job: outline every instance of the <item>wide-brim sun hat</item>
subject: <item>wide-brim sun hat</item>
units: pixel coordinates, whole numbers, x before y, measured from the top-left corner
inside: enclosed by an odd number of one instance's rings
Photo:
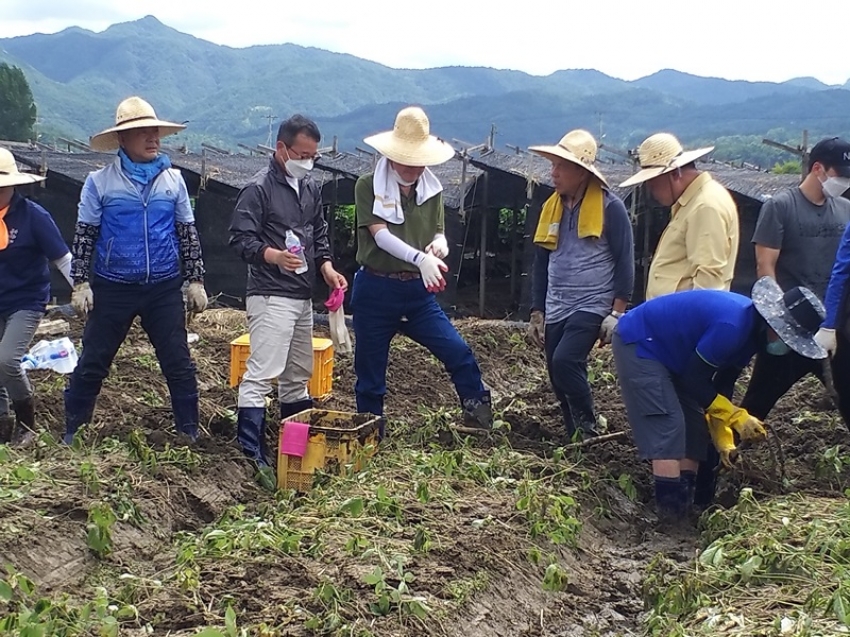
[[[529,150],[551,161],[555,158],[560,158],[576,164],[589,172],[607,186],[607,181],[595,166],[598,147],[596,141],[588,131],[576,129],[563,136],[557,145],[545,146],[530,146]]]
[[[672,171],[691,163],[713,151],[714,146],[685,151],[676,137],[668,133],[657,133],[647,138],[638,148],[638,157],[641,170],[630,178],[621,183],[619,187],[623,188],[636,185]]]
[[[11,152],[4,148],[0,148],[0,188],[26,185],[40,182],[45,180],[45,177],[34,174],[21,172]]]
[[[372,147],[382,155],[393,161],[406,166],[425,167],[442,164],[455,156],[455,150],[451,145],[435,136],[430,134],[430,125],[428,117],[420,107],[406,107],[398,113],[392,130],[376,134],[365,138],[364,143]]]
[[[118,134],[123,131],[141,128],[154,127],[159,128],[160,138],[177,133],[185,129],[185,125],[158,119],[152,105],[140,97],[134,96],[122,101],[117,107],[115,121],[115,125],[91,137],[90,144],[93,150],[104,152],[117,149],[120,144]]]
[[[784,292],[772,277],[764,276],[755,283],[751,296],[755,308],[784,343],[797,353],[809,359],[826,359],[829,353],[813,339],[825,318],[825,310],[821,301],[806,287],[796,287]]]

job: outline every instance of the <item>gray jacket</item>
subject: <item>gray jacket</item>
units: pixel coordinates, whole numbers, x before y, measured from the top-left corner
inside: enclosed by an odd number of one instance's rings
[[[323,213],[320,187],[309,175],[299,181],[299,193],[286,181],[286,174],[272,156],[268,167],[257,173],[239,193],[230,227],[230,245],[248,265],[247,296],[279,296],[297,299],[310,299],[317,271],[323,262],[332,260],[326,220]],[[303,274],[285,271],[278,266],[267,263],[263,256],[267,247],[285,251],[285,232],[290,229],[299,237],[310,268]]]

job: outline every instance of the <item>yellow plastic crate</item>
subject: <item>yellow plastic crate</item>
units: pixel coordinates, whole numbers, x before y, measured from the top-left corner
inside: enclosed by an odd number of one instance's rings
[[[381,418],[375,415],[313,409],[309,409],[281,420],[278,451],[277,486],[281,489],[293,489],[300,492],[310,491],[313,484],[314,472],[318,470],[338,474],[342,466],[350,464],[355,472],[361,470],[364,464],[377,450]],[[310,429],[304,457],[290,456],[281,452],[284,423],[291,421],[309,424]]]
[[[312,337],[314,364],[313,373],[308,384],[308,392],[311,397],[321,399],[326,398],[332,391],[332,387],[334,360],[334,354],[333,345],[331,339]],[[245,372],[247,360],[250,354],[250,345],[249,334],[245,334],[231,341],[230,386],[234,387],[239,384]]]

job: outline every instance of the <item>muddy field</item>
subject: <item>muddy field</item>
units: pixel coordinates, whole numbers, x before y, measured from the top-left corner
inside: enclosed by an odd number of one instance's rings
[[[201,340],[192,346],[199,371],[204,438],[189,452],[175,444],[166,389],[151,349],[137,325],[120,351],[99,401],[94,424],[77,449],[59,448],[47,434],[32,451],[0,451],[0,559],[38,587],[28,598],[50,600],[56,613],[79,622],[81,604],[118,619],[122,634],[189,634],[218,625],[222,634],[311,635],[628,635],[644,633],[646,567],[659,553],[680,563],[692,559],[700,545],[699,532],[657,530],[652,517],[649,467],[638,460],[628,436],[584,448],[567,447],[540,353],[526,346],[522,333],[493,321],[463,321],[461,327],[493,392],[498,429],[490,436],[458,436],[447,426],[460,416],[454,391],[438,361],[410,341],[397,337],[391,351],[387,409],[389,438],[365,472],[326,479],[307,497],[268,493],[256,484],[234,441],[236,392],[228,386],[230,341],[245,331],[242,313],[213,309],[191,325]],[[770,419],[783,453],[763,448],[747,450],[741,469],[720,479],[723,501],[733,503],[743,485],[764,499],[786,492],[838,497],[848,485],[847,434],[816,381],[809,379],[784,398]],[[612,433],[628,431],[608,349],[596,349],[589,369],[598,408]],[[63,377],[35,371],[39,421],[57,437],[61,436]],[[320,407],[352,412],[354,380],[350,358],[336,356],[333,394]],[[269,448],[277,448],[277,431],[269,433]]]

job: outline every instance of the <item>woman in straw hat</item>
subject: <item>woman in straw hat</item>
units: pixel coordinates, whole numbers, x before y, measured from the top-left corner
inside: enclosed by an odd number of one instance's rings
[[[160,138],[181,131],[185,126],[158,119],[151,105],[139,97],[131,97],[118,104],[115,125],[90,138],[91,147],[98,151],[118,151],[113,161],[88,176],[82,189],[74,240],[72,274],[75,283],[72,304],[79,314],[88,318],[83,337],[83,352],[65,393],[66,443],[70,443],[79,426],[91,420],[95,402],[114,357],[136,316],[151,340],[168,385],[177,430],[193,441],[198,437],[198,390],[195,367],[188,349],[184,311],[203,312],[208,301],[203,286],[204,269],[200,244],[186,185],[179,170],[173,169],[167,156],[160,153]],[[188,284],[184,309],[182,286],[184,277]]]
[[[751,298],[731,292],[715,290],[695,290],[662,296],[646,302],[626,314],[619,322],[613,338],[613,352],[624,403],[640,457],[651,460],[655,484],[655,498],[660,518],[677,519],[685,517],[693,502],[694,491],[693,472],[712,440],[725,465],[733,463],[737,453],[735,437],[743,441],[759,441],[767,435],[762,423],[744,409],[735,407],[728,398],[716,390],[714,383],[719,375],[734,380],[756,352],[768,340],[781,339],[790,349],[809,359],[824,359],[827,353],[814,337],[824,318],[824,306],[811,291],[800,286],[784,293],[771,277],[762,277],[754,286]]]
[[[24,446],[33,440],[35,426],[33,390],[25,371],[21,369],[21,359],[28,349],[50,297],[50,279],[48,263],[52,261],[70,283],[71,254],[50,214],[42,207],[18,193],[15,188],[43,181],[44,177],[20,172],[12,154],[6,148],[0,148],[0,415],[0,443],[7,443],[10,439],[13,445]],[[14,420],[9,414],[9,401],[14,411]]]
[[[714,180],[710,174],[697,169],[695,161],[713,151],[713,147],[685,151],[677,139],[669,133],[658,133],[647,138],[639,147],[638,154],[641,171],[620,184],[621,189],[643,183],[654,200],[663,206],[671,208],[671,219],[660,240],[652,259],[646,289],[646,300],[668,293],[692,289],[709,289],[730,290],[738,251],[739,233],[738,213],[734,201],[726,189]]]
[[[358,411],[382,415],[389,347],[394,335],[400,332],[423,345],[444,364],[451,377],[461,401],[465,422],[471,426],[489,428],[492,424],[491,396],[482,382],[481,373],[472,351],[437,303],[435,294],[445,288],[447,267],[443,260],[450,253],[444,231],[444,212],[441,184],[428,167],[444,163],[455,155],[450,145],[430,134],[428,117],[419,107],[408,107],[398,112],[393,130],[368,137],[363,141],[381,153],[374,172],[359,178],[355,187],[356,213],[358,232],[357,260],[362,268],[355,274],[351,302],[355,340],[356,399]]]

